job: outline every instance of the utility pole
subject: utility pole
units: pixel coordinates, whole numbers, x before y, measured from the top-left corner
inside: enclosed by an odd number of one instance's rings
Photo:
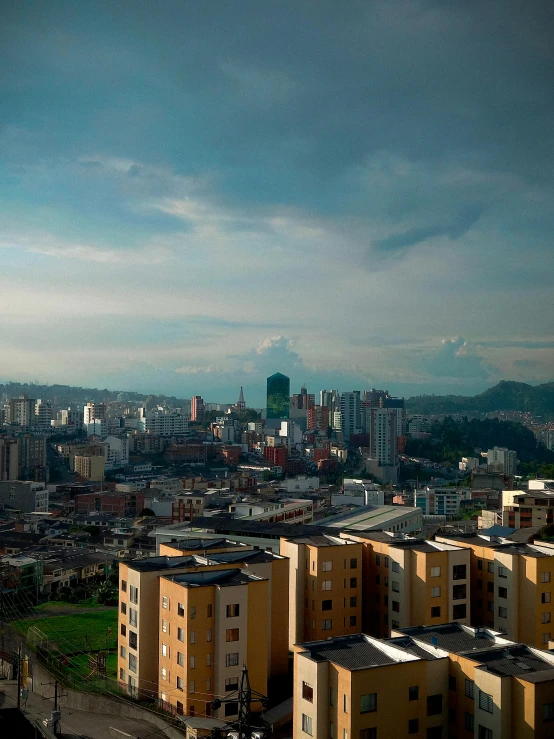
[[[17,660],[17,707],[19,711],[21,707],[21,645],[18,649]]]
[[[269,727],[260,726],[253,721],[252,703],[260,703],[264,710],[267,706],[267,697],[253,690],[250,685],[247,669],[245,665],[242,671],[239,689],[223,699],[214,699],[211,703],[212,709],[216,710],[220,708],[223,703],[238,703],[238,721],[229,723],[224,729],[217,728],[212,731],[212,739],[218,739],[231,736],[235,739],[251,739],[255,736],[260,737],[269,737],[270,733]]]

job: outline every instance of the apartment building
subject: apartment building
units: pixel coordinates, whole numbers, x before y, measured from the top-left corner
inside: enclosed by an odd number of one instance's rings
[[[215,696],[224,696],[237,690],[243,665],[247,665],[252,689],[267,696],[268,619],[268,581],[245,570],[209,568],[211,570],[167,575],[160,577],[159,684],[159,696],[163,704],[178,714],[212,716],[211,702]],[[225,703],[215,714],[217,718],[236,720],[238,713],[238,702]]]
[[[486,626],[505,633],[511,640],[523,642],[535,647],[546,648],[554,632],[552,594],[554,587],[554,546],[545,543],[537,544],[518,544],[502,538],[482,535],[460,535],[455,537],[437,537],[437,542],[444,542],[467,548],[471,554],[471,623],[476,626]]]
[[[418,624],[440,624],[455,621],[469,624],[470,610],[470,551],[452,543],[442,543],[390,534],[386,532],[348,533],[340,535],[362,543],[363,583],[363,627],[366,632],[379,637],[388,637],[392,629]]]
[[[44,513],[48,513],[49,497],[49,493],[44,484],[40,482],[35,482],[14,480],[0,482],[0,508],[9,508],[26,513],[37,512]]]
[[[521,528],[540,527],[554,523],[554,494],[537,490],[533,490],[528,493],[521,491],[504,491],[502,493],[502,525],[511,528]]]
[[[459,739],[514,739],[553,736],[554,708],[554,654],[510,642],[495,632],[454,624],[446,624],[436,627],[420,627],[397,631],[391,639],[381,640],[360,634],[299,645],[295,650],[293,734],[295,738],[320,737],[373,739],[411,736],[432,739],[455,737]]]
[[[362,547],[360,543],[333,536],[315,535],[291,539],[281,538],[281,554],[289,558],[289,603],[290,607],[289,630],[289,648],[304,641],[312,641],[341,635],[359,633],[362,623]]]
[[[84,479],[96,481],[103,481],[105,474],[105,461],[103,456],[91,455],[75,455],[73,459],[74,469],[75,474]]]
[[[471,492],[469,488],[435,488],[427,487],[416,491],[416,506],[422,509],[423,515],[454,515],[458,513],[463,502],[467,500],[471,500]]]

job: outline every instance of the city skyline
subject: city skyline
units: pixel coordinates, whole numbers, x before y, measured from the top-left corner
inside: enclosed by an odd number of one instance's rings
[[[452,5],[435,2],[350,3],[346,13],[330,3],[283,2],[209,5],[168,1],[161,10],[147,3],[44,4],[4,2],[0,52],[3,70],[0,121],[0,265],[3,275],[0,380],[57,382],[234,402],[242,384],[248,405],[263,406],[265,378],[279,370],[291,378],[291,387],[354,389],[385,386],[395,395],[478,393],[502,379],[539,383],[554,380],[552,271],[553,179],[552,3],[539,0]]]

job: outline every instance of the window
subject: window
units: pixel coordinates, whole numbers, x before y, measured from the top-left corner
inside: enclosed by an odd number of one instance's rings
[[[551,573],[549,572],[543,572],[541,575],[541,581],[544,583],[549,583],[551,580]]]
[[[453,600],[461,600],[466,599],[466,587],[468,587],[465,584],[461,585],[453,585]]]
[[[302,731],[307,734],[311,736],[313,735],[312,718],[304,714],[302,714]]]
[[[418,686],[413,686],[409,687],[409,701],[411,701],[418,700],[419,694],[419,690]]]
[[[240,608],[239,604],[228,604],[226,607],[226,616],[229,617],[238,617],[240,614]]]
[[[322,590],[325,591],[330,591],[332,588],[332,581],[327,580],[322,582]]]
[[[360,699],[360,713],[366,713],[373,712],[377,710],[377,694],[375,693],[370,694],[362,695]]]
[[[195,644],[196,642],[196,633],[195,631],[191,631],[190,634],[190,642],[191,644]]]
[[[332,600],[330,599],[328,600],[323,600],[322,603],[322,611],[325,611],[332,610]]]
[[[499,565],[498,572],[498,576],[501,578],[507,578],[508,575],[508,571],[506,567],[500,566]]]
[[[396,620],[392,619],[391,622],[391,626],[393,629],[400,628],[400,622]]]
[[[431,608],[431,618],[436,618],[440,617],[441,614],[441,610],[440,606],[436,606]]]
[[[410,719],[408,722],[408,734],[417,734],[419,731],[419,723],[417,718],[415,719]]]
[[[384,559],[384,565],[387,569],[389,566],[389,559],[390,558],[386,557]]]
[[[167,609],[168,607],[168,600],[167,596],[162,596],[162,607],[163,609]]]
[[[120,607],[121,613],[125,615],[126,613],[127,607],[126,609],[126,604],[125,602],[121,602]]]
[[[120,668],[119,672],[119,676],[121,681],[125,681],[125,670],[122,668]]]
[[[207,642],[211,642],[212,640],[212,629],[208,629],[207,632],[206,636],[206,640]]]
[[[235,628],[231,629],[227,629],[226,632],[226,642],[234,642],[239,640],[239,630],[238,628]]]
[[[441,587],[439,586],[435,587],[432,587],[431,590],[431,597],[433,598],[440,597],[441,595]]]
[[[178,616],[183,617],[184,617],[185,613],[184,605],[180,603],[178,603],[178,608],[177,610]]]
[[[542,615],[542,619],[541,619],[543,624],[546,624],[551,622],[551,612],[544,612]]]
[[[554,721],[554,702],[551,702],[543,704],[543,722],[549,722]]]
[[[478,739],[493,739],[493,734],[492,730],[488,728],[481,725],[479,725],[478,730]]]
[[[212,617],[212,611],[213,613],[212,604],[208,604],[207,607],[207,617],[210,618]]]
[[[357,586],[357,578],[355,577],[351,578],[350,579],[350,588],[356,588]]]
[[[164,643],[162,643],[162,655],[163,657],[167,657],[167,645]]]
[[[348,696],[347,694],[343,694],[343,709],[344,713],[348,713]]]
[[[332,627],[332,621],[331,619],[327,619],[322,622],[322,629],[325,630],[330,630]]]
[[[161,628],[162,626],[162,631],[163,633],[167,633],[167,621],[163,619],[162,618]]]
[[[392,563],[392,571],[396,573],[399,573],[400,571],[400,566],[398,562],[394,561]]]
[[[129,671],[135,673],[136,673],[137,669],[137,659],[136,655],[132,654],[129,654]]]
[[[335,734],[334,723],[331,721],[329,724],[329,738],[331,739],[335,739]]]
[[[492,713],[493,711],[493,702],[492,695],[486,693],[480,690],[479,693],[479,708],[487,712]]]
[[[129,624],[132,626],[137,626],[138,620],[138,613],[136,609],[130,608],[129,609]]]
[[[464,727],[466,731],[473,733],[474,731],[474,715],[470,713],[466,712],[465,711],[464,718]]]
[[[120,655],[122,658],[126,658],[127,654],[127,651],[125,646],[121,646],[120,649]]]
[[[225,706],[225,716],[233,716],[238,714],[238,704],[237,702],[234,702],[230,703],[226,703]]]
[[[392,591],[395,592],[399,592],[400,590],[399,586],[399,582],[393,580],[391,584],[392,586]]]
[[[138,640],[137,635],[135,632],[130,631],[129,634],[129,647],[135,650],[137,649]]]
[[[478,559],[477,562],[477,566],[480,571],[483,569],[483,561],[482,559]]]
[[[488,601],[487,604],[487,610],[490,612],[494,612],[494,602],[492,601]]]
[[[356,626],[356,620],[357,622],[356,616],[350,616],[350,626]]]
[[[350,599],[350,607],[356,607],[357,605],[357,597],[355,596],[351,596]]]
[[[176,686],[178,690],[183,691],[184,689],[184,679],[181,677],[177,677],[176,680]]]
[[[188,689],[190,693],[194,693],[195,691],[195,681],[189,681],[188,685]]]
[[[131,585],[130,588],[130,602],[136,605],[138,604],[138,588],[135,588],[137,587]]]
[[[487,569],[489,573],[493,573],[494,571],[494,562],[488,562]]]
[[[550,640],[551,635],[550,632],[545,632],[547,633],[543,633],[542,638],[542,643],[544,644],[548,644]]]
[[[120,630],[121,634],[121,636],[126,636],[126,626],[125,624],[121,624]]]
[[[350,569],[357,569],[357,558],[351,558],[350,561]]]
[[[437,715],[442,713],[442,700],[443,698],[442,694],[435,694],[427,697],[427,716]]]
[[[449,690],[454,691],[456,691],[456,677],[454,676],[449,676]]]
[[[177,664],[180,666],[184,667],[184,654],[180,652],[177,652]]]
[[[183,628],[178,627],[177,633],[177,637],[179,641],[184,642],[185,640],[185,633]]]
[[[432,567],[431,570],[431,577],[439,577],[441,574],[441,567]]]
[[[379,566],[380,566],[381,562],[381,557],[378,553],[376,556],[376,565]]]
[[[507,590],[507,588],[503,587],[499,587],[498,590],[498,595],[500,598],[507,599],[508,595]]]
[[[238,677],[230,677],[225,679],[225,690],[228,691],[233,691],[238,689]]]
[[[212,664],[212,655],[211,653],[207,653],[206,656],[206,666],[210,667]]]
[[[467,610],[466,604],[458,604],[453,606],[453,618],[454,620],[466,618],[466,614]]]
[[[473,700],[474,698],[474,681],[466,678],[465,681],[465,696]]]
[[[190,655],[189,658],[189,665],[190,669],[195,669],[195,655]]]
[[[397,612],[398,613],[400,609],[400,605],[399,601],[394,601],[393,599],[392,604],[392,608],[393,612]]]
[[[508,616],[508,611],[506,607],[499,607],[498,610],[498,616],[501,618],[507,618]]]
[[[164,667],[162,667],[161,670],[161,676],[162,680],[166,680],[167,678],[167,669]]]
[[[361,729],[360,732],[360,739],[377,739],[377,730],[376,726],[371,728]]]
[[[551,601],[551,593],[549,592],[545,592],[541,594],[541,602],[544,603],[550,603]]]
[[[227,653],[226,655],[225,662],[226,666],[235,666],[239,664],[239,653]]]
[[[195,619],[196,617],[196,606],[191,606],[190,611],[190,617],[191,619]]]
[[[332,561],[323,561],[322,564],[322,571],[326,572],[332,570]]]
[[[457,580],[466,579],[466,570],[467,568],[465,564],[461,565],[453,565],[453,580]]]
[[[184,708],[183,703],[182,703],[178,701],[176,703],[177,714],[179,715],[183,715],[184,711]]]
[[[308,702],[313,703],[313,687],[304,681],[302,684],[302,695],[303,699],[307,700]]]
[[[127,582],[124,580],[122,580],[121,583],[121,588],[122,592],[127,592]]]

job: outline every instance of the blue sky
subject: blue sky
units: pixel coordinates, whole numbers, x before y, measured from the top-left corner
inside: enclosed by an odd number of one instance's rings
[[[262,404],[265,376],[277,370],[290,375],[294,386],[353,388],[383,386],[396,393],[476,393],[503,378],[537,383],[554,380],[553,260],[554,204],[554,4],[549,0],[329,2],[227,0],[223,2],[40,2],[3,0],[0,27],[0,379],[34,380],[203,396],[211,400],[234,400],[242,383],[249,403]]]

